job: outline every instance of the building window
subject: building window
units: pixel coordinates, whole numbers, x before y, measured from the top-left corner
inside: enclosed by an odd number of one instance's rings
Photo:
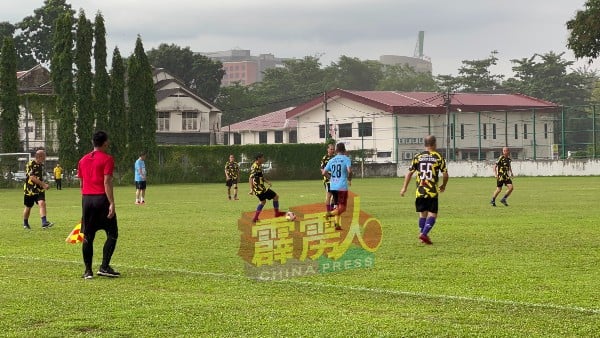
[[[233,136],[234,139],[233,140],[234,144],[239,145],[241,144],[241,134],[239,133],[234,133]]]
[[[518,139],[518,126],[516,123],[514,126],[514,138],[517,139]]]
[[[547,139],[548,137],[548,125],[546,122],[544,125],[544,138]]]
[[[495,139],[496,139],[496,124],[494,124],[496,123],[492,124],[492,138]]]
[[[352,137],[352,123],[347,123],[343,124],[339,124],[338,126],[339,136],[340,138],[345,137]]]
[[[461,124],[460,131],[460,136],[461,140],[464,140],[465,135],[464,124]]]
[[[526,139],[528,138],[527,129],[527,124],[524,124],[523,129],[523,138]]]
[[[319,125],[319,138],[324,139],[325,137],[325,125]]]
[[[482,126],[483,128],[483,139],[487,139],[487,124],[484,123]]]
[[[182,130],[187,131],[193,131],[198,130],[198,113],[196,112],[182,112]]]
[[[364,123],[358,123],[358,136],[361,137],[371,137],[372,135],[372,122],[366,122]]]
[[[267,131],[262,131],[260,132],[259,133],[259,143],[262,144],[266,144],[267,142]]]
[[[283,131],[275,131],[274,134],[274,139],[275,143],[283,143]]]
[[[157,131],[169,131],[170,116],[170,112],[158,112],[157,123]]]
[[[289,133],[289,143],[297,143],[297,131],[295,130],[290,130]]]

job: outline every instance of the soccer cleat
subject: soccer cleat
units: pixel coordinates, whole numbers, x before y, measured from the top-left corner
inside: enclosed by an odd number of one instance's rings
[[[139,203],[143,205],[144,203],[145,205],[145,200],[143,200]]]
[[[276,211],[275,213],[275,217],[279,217],[287,215],[285,214],[287,213],[280,211]]]
[[[138,201],[135,201],[136,206],[137,205],[138,205],[142,204]]]
[[[334,223],[335,230],[343,230],[342,227],[338,224],[336,224]]]
[[[238,200],[240,199],[236,196],[235,195],[234,200]]]
[[[83,279],[92,279],[93,277],[93,272],[90,270],[86,270],[82,276]]]
[[[55,224],[51,222],[47,222],[43,224],[42,225],[42,229],[46,229],[51,227]]]
[[[31,230],[31,228],[28,224],[24,224],[26,225],[23,225],[23,228],[26,230]]]
[[[491,201],[490,204],[492,207],[496,207],[495,201]]]
[[[228,196],[228,199],[231,200],[232,199],[231,196]]]
[[[102,267],[100,267],[97,273],[98,275],[108,277],[119,277],[120,275],[120,273],[112,269],[112,267],[108,266],[104,268]]]
[[[503,205],[508,206],[507,201],[505,199],[501,199],[501,201],[500,201]]]
[[[428,236],[424,234],[421,234],[419,237],[420,240],[424,243],[429,245],[433,244]]]

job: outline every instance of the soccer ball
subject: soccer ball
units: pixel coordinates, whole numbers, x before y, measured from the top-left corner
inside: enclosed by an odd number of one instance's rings
[[[289,210],[286,214],[286,218],[288,221],[292,221],[296,220],[296,214],[294,212],[290,211]]]

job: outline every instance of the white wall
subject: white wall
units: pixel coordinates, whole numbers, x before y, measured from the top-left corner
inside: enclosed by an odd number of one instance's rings
[[[515,176],[600,176],[600,160],[572,160],[542,161],[512,161],[512,168]],[[450,161],[447,163],[450,177],[492,177],[494,174],[494,167],[495,161],[478,162],[462,161]],[[404,176],[410,164],[407,160],[398,164],[398,177]]]

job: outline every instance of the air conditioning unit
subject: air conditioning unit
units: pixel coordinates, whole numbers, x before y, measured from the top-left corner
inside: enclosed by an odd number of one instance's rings
[[[403,159],[406,160],[412,160],[413,156],[411,152],[403,152]]]

